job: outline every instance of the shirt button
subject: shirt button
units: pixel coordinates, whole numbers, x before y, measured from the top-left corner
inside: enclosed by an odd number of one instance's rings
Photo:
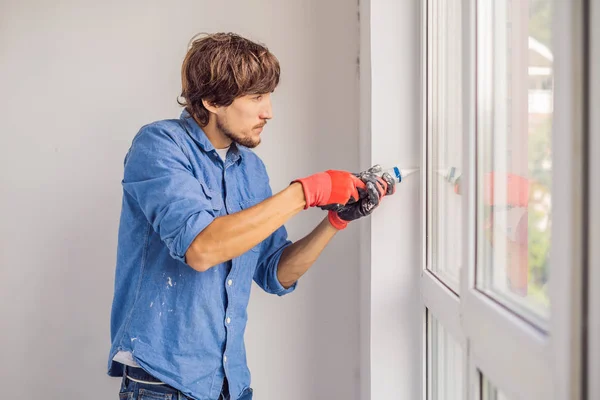
[[[227,361],[227,356],[223,356],[225,357],[223,359],[225,364]]]
[[[229,285],[227,286],[232,286],[233,282],[231,279],[229,280],[228,280],[227,284]]]
[[[229,324],[230,324],[231,320],[231,318],[229,317],[226,318],[226,323]]]

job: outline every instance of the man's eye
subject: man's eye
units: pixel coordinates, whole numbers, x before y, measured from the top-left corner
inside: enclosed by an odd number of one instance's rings
[[[262,100],[262,95],[258,95],[260,96],[256,96],[255,99],[255,100],[259,101]]]

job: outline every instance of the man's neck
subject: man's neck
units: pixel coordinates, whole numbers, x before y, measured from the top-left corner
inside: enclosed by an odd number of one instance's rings
[[[211,118],[208,124],[201,128],[202,129],[213,146],[217,149],[223,149],[229,147],[233,141],[227,137],[217,128],[215,120]]]

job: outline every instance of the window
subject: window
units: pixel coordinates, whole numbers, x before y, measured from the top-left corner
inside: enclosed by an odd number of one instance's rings
[[[489,381],[482,376],[481,396],[482,400],[511,400],[499,390],[492,385]]]
[[[461,93],[462,89],[461,44],[460,28],[461,24],[461,0],[430,0],[428,41],[430,45],[428,52],[428,158],[432,166],[428,171],[428,207],[430,217],[428,221],[428,246],[431,250],[428,267],[441,281],[455,292],[459,293],[459,279],[461,266],[462,220],[460,189],[462,164],[462,110]]]
[[[428,0],[423,2],[423,77],[424,104],[423,173],[424,260],[421,280],[426,346],[425,376],[427,399],[485,399],[498,400],[554,398],[559,389],[561,399],[580,390],[576,367],[583,365],[580,346],[582,267],[585,241],[580,240],[584,230],[581,198],[576,193],[583,164],[581,117],[575,106],[583,101],[580,70],[583,49],[581,1],[559,2],[552,0]]]
[[[427,315],[427,400],[459,400],[465,397],[466,354],[459,316],[460,273],[462,265],[463,224],[461,189],[463,135],[461,95],[462,91],[461,14],[461,0],[428,0],[425,5],[426,22],[424,33],[427,45],[425,54],[427,98],[425,104],[426,111],[425,168],[425,185],[427,194],[424,198],[427,224],[425,245],[427,249],[422,291]]]
[[[459,342],[449,334],[440,322],[433,316],[431,312],[428,312],[428,343],[427,347],[428,351],[428,400],[459,400],[463,399],[464,393],[464,387],[463,383],[464,377],[464,356],[462,348]]]
[[[552,220],[552,152],[551,137],[553,117],[553,55],[551,41],[552,0],[499,0],[478,2],[478,56],[477,197],[478,287],[499,301],[535,322],[541,327],[545,327],[549,311],[548,285]]]

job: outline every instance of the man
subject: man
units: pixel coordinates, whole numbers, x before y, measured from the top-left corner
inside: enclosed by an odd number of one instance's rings
[[[278,84],[280,71],[277,59],[264,47],[234,34],[213,34],[194,39],[182,65],[182,96],[185,109],[179,119],[159,121],[144,126],[135,137],[125,159],[122,208],[118,244],[115,289],[111,321],[111,346],[108,370],[109,376],[123,376],[120,398],[252,399],[243,338],[247,317],[246,310],[253,280],[265,291],[282,296],[294,290],[298,279],[307,271],[337,231],[344,229],[349,221],[370,214],[384,195],[394,193],[394,183],[391,177],[379,178],[367,171],[357,176],[344,171],[327,171],[294,181],[285,189],[273,196],[264,164],[250,149],[258,146],[263,128],[272,117],[270,96]],[[309,235],[293,244],[287,238],[284,223],[307,207],[319,207],[328,210],[328,215]]]

